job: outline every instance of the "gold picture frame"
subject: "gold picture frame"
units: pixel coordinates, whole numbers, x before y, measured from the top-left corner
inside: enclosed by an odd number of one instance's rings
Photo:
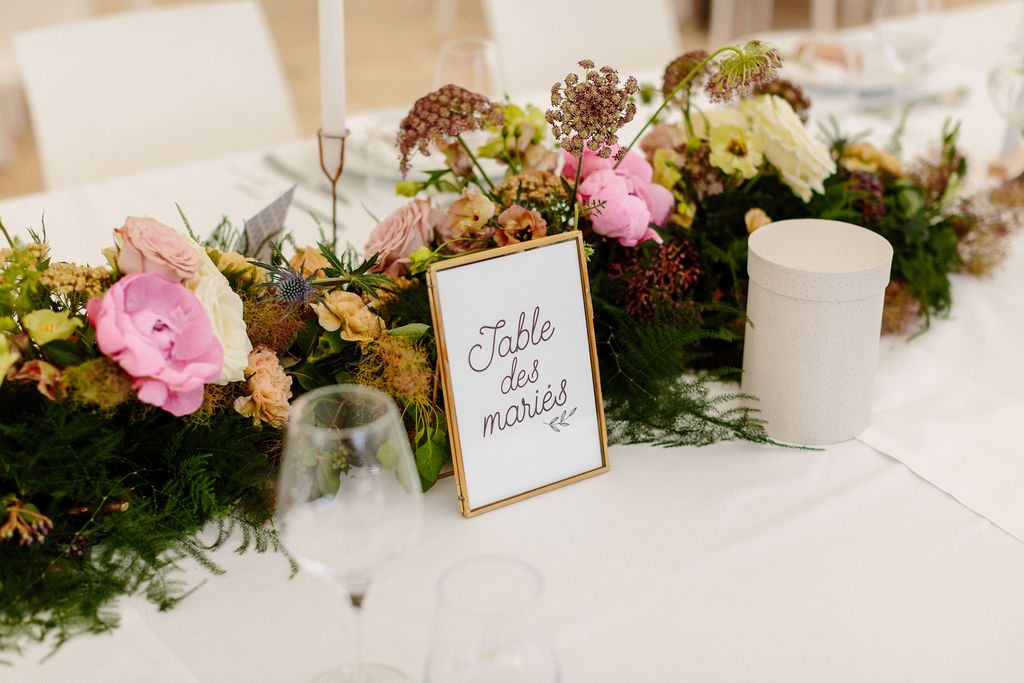
[[[608,471],[607,443],[584,245],[580,231],[570,232],[468,254],[431,264],[427,276],[456,485],[462,515],[469,517]],[[578,352],[585,343],[587,355]]]

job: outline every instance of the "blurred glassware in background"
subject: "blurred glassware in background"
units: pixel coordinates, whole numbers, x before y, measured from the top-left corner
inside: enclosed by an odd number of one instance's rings
[[[892,111],[896,114],[907,98],[911,82],[927,67],[927,60],[941,34],[943,17],[941,0],[875,0],[872,17],[875,37],[882,53],[895,73],[897,84],[894,94]]]
[[[989,72],[987,82],[989,95],[996,109],[1002,116],[1019,130],[1024,131],[1024,57],[1018,56],[1003,61],[995,65]]]
[[[448,84],[454,84],[495,101],[502,99],[505,93],[504,83],[498,63],[495,45],[490,40],[471,38],[449,40],[442,45],[436,62],[434,79],[432,89],[436,90]]]
[[[449,568],[439,579],[436,610],[424,680],[429,683],[555,683],[561,680],[560,666],[554,650],[537,617],[543,590],[543,581],[539,572],[528,563],[509,557],[487,556],[465,560]]]

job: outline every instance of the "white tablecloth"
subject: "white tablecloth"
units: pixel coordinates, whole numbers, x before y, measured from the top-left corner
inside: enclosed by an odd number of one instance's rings
[[[1024,236],[1017,236],[1008,267],[993,280],[954,279],[954,314],[921,337],[888,339],[882,347],[872,428],[859,439],[815,452],[727,443],[704,448],[611,447],[610,472],[468,520],[460,517],[452,480],[444,480],[427,494],[425,535],[416,549],[381,575],[366,601],[364,623],[368,655],[420,677],[427,652],[437,578],[445,567],[465,557],[493,553],[517,556],[537,566],[547,582],[541,625],[555,642],[566,682],[669,681],[849,681],[1007,682],[1024,680],[1024,544],[1019,538],[1021,521],[1021,441],[1002,427],[1020,417],[1019,315]],[[219,577],[189,566],[181,577],[199,589],[169,613],[160,613],[138,596],[119,602],[124,625],[113,634],[76,638],[43,662],[47,647],[31,647],[0,679],[16,681],[301,681],[350,656],[350,615],[344,599],[304,573],[289,581],[287,563],[280,555],[234,555],[228,547],[214,556],[228,571]],[[268,170],[261,152],[69,190],[0,201],[0,218],[13,231],[37,225],[42,214],[59,258],[94,261],[125,215],[149,214],[175,226],[177,201],[198,232],[208,232],[225,212],[239,223],[290,185]],[[949,23],[932,83],[952,84],[961,78],[974,89],[967,103],[950,114],[964,118],[963,142],[976,171],[998,152],[1004,126],[988,103],[982,76],[1014,36],[1018,2],[960,10]],[[384,183],[353,174],[345,176],[344,237],[360,247],[373,223],[362,204],[379,217],[404,200],[387,196]],[[945,113],[924,109],[912,117],[907,144],[936,140]],[[270,152],[315,177],[315,144],[302,141]],[[301,244],[316,237],[316,220],[294,208],[288,221]],[[323,196],[302,186],[296,199],[321,213],[328,211]],[[929,458],[952,445],[964,451],[960,458]],[[1002,497],[981,496],[994,483],[1003,483]]]

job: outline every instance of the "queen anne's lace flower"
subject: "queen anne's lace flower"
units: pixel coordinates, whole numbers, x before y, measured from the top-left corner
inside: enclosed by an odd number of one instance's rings
[[[560,139],[563,149],[577,158],[583,155],[584,145],[603,158],[608,158],[617,142],[617,131],[635,116],[636,108],[629,98],[638,91],[637,80],[631,76],[621,86],[618,74],[612,67],[604,66],[595,71],[593,61],[583,60],[578,63],[585,71],[582,79],[575,73],[568,74],[563,83],[556,83],[551,90],[551,108],[544,114],[555,138]],[[621,159],[626,150],[622,149],[615,158]]]
[[[449,84],[419,99],[400,124],[397,141],[400,152],[400,170],[404,179],[410,168],[409,159],[417,151],[429,157],[432,145],[447,142],[466,132],[502,125],[504,118],[500,109],[488,99],[459,86]]]
[[[717,71],[709,76],[705,89],[712,102],[727,102],[736,97],[745,97],[751,95],[755,87],[774,80],[782,63],[777,49],[771,44],[756,40],[751,40],[741,47],[738,52],[732,51],[719,63]]]

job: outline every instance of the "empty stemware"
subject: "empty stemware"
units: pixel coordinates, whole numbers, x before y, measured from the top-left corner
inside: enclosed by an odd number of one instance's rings
[[[411,548],[419,533],[422,515],[421,486],[402,420],[392,399],[371,387],[353,385],[321,387],[302,396],[292,406],[280,472],[277,506],[277,523],[285,545],[296,557],[302,567],[346,591],[357,618],[353,649],[356,662],[323,674],[317,681],[407,681],[405,674],[385,665],[360,662],[360,617],[363,599],[377,570]]]

